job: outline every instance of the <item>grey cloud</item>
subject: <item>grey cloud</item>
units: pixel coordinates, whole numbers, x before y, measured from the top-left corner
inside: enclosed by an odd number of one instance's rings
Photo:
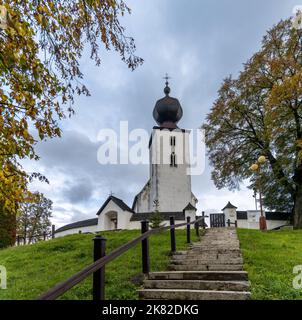
[[[61,139],[51,140],[45,143],[41,143],[38,148],[38,151],[41,155],[40,165],[45,167],[49,171],[57,169],[63,175],[69,177],[60,188],[64,199],[71,203],[78,203],[91,200],[96,202],[100,206],[111,191],[120,197],[124,198],[126,202],[130,205],[134,196],[144,184],[148,174],[148,167],[145,165],[138,166],[132,165],[102,165],[97,162],[97,152],[99,144],[91,141],[83,134],[71,131],[65,131]],[[92,199],[94,191],[100,191],[102,198]]]
[[[92,196],[93,192],[93,184],[87,179],[80,180],[74,179],[66,185],[65,189],[63,191],[63,196],[73,204],[85,202],[90,200]]]
[[[39,144],[38,151],[41,156],[40,166],[44,168],[46,175],[56,175],[58,171],[65,180],[57,187],[62,191],[55,195],[61,207],[68,208],[65,213],[57,212],[58,217],[69,222],[88,215],[92,216],[111,191],[123,199],[130,205],[134,196],[148,179],[148,167],[127,165],[103,166],[99,165],[96,157],[99,144],[95,142],[99,130],[103,128],[111,128],[118,132],[119,121],[128,120],[130,130],[134,128],[143,128],[150,132],[154,124],[152,113],[156,100],[163,96],[164,81],[162,78],[167,71],[171,76],[170,85],[172,90],[171,95],[179,98],[184,110],[184,116],[179,125],[185,128],[196,128],[200,126],[214,101],[223,78],[231,74],[236,75],[242,68],[242,64],[261,46],[261,40],[267,29],[280,20],[291,15],[293,7],[297,4],[297,0],[255,0],[251,1],[233,0],[196,0],[192,1],[174,0],[128,1],[132,10],[132,14],[124,19],[128,33],[135,37],[137,48],[137,54],[145,58],[145,63],[134,72],[130,72],[116,53],[104,51],[101,68],[97,68],[89,59],[86,52],[81,60],[81,66],[85,76],[84,80],[91,92],[92,97],[77,97],[75,106],[76,114],[72,119],[63,122],[63,138]],[[193,192],[200,197],[199,209],[222,208],[226,199],[243,199],[247,206],[253,207],[253,198],[246,199],[247,193],[232,194],[225,190],[217,190],[210,178],[211,167],[207,164],[205,174],[193,178]],[[54,197],[51,192],[48,197]],[[90,209],[85,211],[84,206]]]

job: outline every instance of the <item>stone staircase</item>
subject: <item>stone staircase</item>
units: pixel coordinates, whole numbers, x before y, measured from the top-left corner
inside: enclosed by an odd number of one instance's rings
[[[174,253],[167,272],[156,272],[150,273],[148,277],[144,282],[144,288],[138,292],[141,299],[187,300],[245,300],[250,298],[248,275],[243,269],[243,261],[235,228],[216,228],[206,230],[206,234],[202,238],[201,242],[193,243],[188,251],[179,251]]]

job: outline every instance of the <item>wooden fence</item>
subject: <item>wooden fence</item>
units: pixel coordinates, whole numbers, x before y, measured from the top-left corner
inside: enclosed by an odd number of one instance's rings
[[[191,225],[194,224],[197,237],[199,234],[200,221],[205,229],[204,216],[192,222],[191,222],[189,217],[187,217],[187,222],[175,225],[174,217],[170,217],[170,225],[168,226],[149,230],[149,221],[141,221],[141,235],[116,249],[111,252],[110,254],[106,255],[106,239],[101,236],[96,236],[94,239],[94,263],[88,266],[65,281],[57,285],[39,297],[38,300],[54,300],[91,275],[93,275],[93,300],[105,300],[105,265],[112,261],[133,247],[140,243],[142,247],[142,270],[143,274],[148,274],[150,271],[149,239],[149,237],[164,230],[170,230],[171,252],[176,252],[176,242],[175,229],[177,228],[186,226],[187,243],[190,243],[190,239]]]

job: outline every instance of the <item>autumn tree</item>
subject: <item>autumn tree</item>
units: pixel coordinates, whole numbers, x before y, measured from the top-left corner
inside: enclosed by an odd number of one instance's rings
[[[19,211],[17,217],[17,234],[23,238],[25,243],[31,244],[34,240],[43,238],[43,235],[49,235],[51,231],[51,223],[50,219],[52,214],[52,201],[46,198],[43,194],[39,193],[34,193],[33,195],[36,199],[32,203],[26,202],[20,205]]]
[[[94,60],[97,66],[101,63],[100,51],[104,46],[107,50],[114,49],[129,68],[134,70],[143,60],[135,55],[135,47],[133,38],[126,36],[124,27],[119,22],[120,17],[131,12],[123,0],[111,0],[97,1],[93,0],[47,1],[34,0],[30,1],[6,0],[0,0],[1,17],[0,30],[0,198],[3,202],[5,207],[16,211],[18,203],[22,203],[26,199],[30,199],[28,184],[32,178],[47,179],[38,173],[30,174],[24,171],[20,163],[22,159],[39,160],[35,150],[36,141],[61,136],[61,130],[59,124],[61,119],[74,113],[72,106],[76,95],[90,95],[84,84],[79,62],[85,48],[90,48],[90,58]]]
[[[12,246],[15,244],[16,236],[16,215],[12,213],[7,212],[7,209],[5,209],[3,204],[0,203],[0,249],[5,247]]]
[[[278,210],[290,210],[293,214],[294,226],[302,229],[302,81],[302,31],[293,27],[292,19],[288,19],[279,23],[267,32],[263,40],[261,49],[245,64],[244,69],[236,79],[229,77],[225,79],[219,91],[219,95],[207,117],[204,126],[210,162],[213,167],[212,178],[218,188],[228,187],[230,189],[237,189],[243,181],[250,180],[250,188],[255,187],[256,178],[250,169],[251,164],[262,154],[267,158],[267,165],[263,167],[262,173],[259,177],[265,198],[264,203],[267,208]]]

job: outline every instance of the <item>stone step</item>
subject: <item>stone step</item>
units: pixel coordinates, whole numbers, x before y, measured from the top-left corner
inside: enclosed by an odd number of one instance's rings
[[[206,253],[200,252],[202,253],[193,253],[185,255],[173,255],[172,258],[174,260],[196,259],[201,259],[206,260],[204,259],[212,260],[216,260],[216,259],[220,260],[224,260],[228,261],[230,259],[242,258],[241,254],[240,253],[226,254],[210,253]]]
[[[243,270],[243,265],[241,264],[214,264],[208,265],[210,264],[196,265],[181,265],[171,264],[168,266],[168,270],[175,271],[239,271]]]
[[[209,239],[204,239],[201,244],[196,244],[191,247],[198,247],[202,245],[208,244],[209,245],[238,245],[239,247],[239,241],[234,239],[235,240],[229,241]]]
[[[188,251],[188,253],[192,253],[197,254],[195,253],[208,254],[236,254],[241,255],[241,250],[239,248],[231,249],[211,248],[213,249],[204,248],[203,249],[195,250]]]
[[[155,272],[149,273],[149,280],[204,280],[237,281],[248,281],[248,275],[246,271],[177,271],[169,272],[165,271],[163,272]]]
[[[220,264],[228,264],[230,265],[243,264],[243,259],[241,258],[221,259],[209,259],[199,258],[200,257],[193,259],[194,258],[186,259],[172,259],[171,262],[172,264],[181,265],[202,265],[207,264],[205,265]]]
[[[224,240],[237,239],[237,234],[232,232],[226,232],[224,233],[208,234],[204,235],[203,238],[204,239],[210,238],[214,238]]]
[[[205,248],[201,250],[177,251],[172,255],[188,255],[193,254],[191,255],[198,253],[198,252],[204,254],[208,253],[211,254],[237,254],[241,255],[241,252],[239,248],[233,249],[232,250],[226,249],[218,249],[210,250],[206,248]]]
[[[144,280],[144,289],[182,289],[205,290],[228,291],[249,291],[249,281],[226,281],[192,280]]]
[[[207,245],[203,245],[199,247],[195,247],[190,250],[191,251],[213,251],[222,250],[226,252],[229,251],[239,250],[239,247],[237,246],[217,246]]]
[[[138,291],[140,299],[148,299],[171,300],[247,300],[251,297],[249,292],[227,291],[203,290],[178,289],[144,289]]]
[[[204,239],[201,243],[192,245],[191,247],[199,247],[205,245],[205,244],[210,245],[238,245],[239,247],[239,241],[235,239],[231,241],[219,240],[209,239],[207,242],[207,239]]]
[[[208,243],[204,242],[199,246],[195,246],[189,249],[192,249],[190,250],[206,248],[212,249],[210,248],[220,249],[218,248],[226,249],[233,248],[238,249],[240,248],[239,244],[233,243],[220,243],[222,244],[214,243]]]

